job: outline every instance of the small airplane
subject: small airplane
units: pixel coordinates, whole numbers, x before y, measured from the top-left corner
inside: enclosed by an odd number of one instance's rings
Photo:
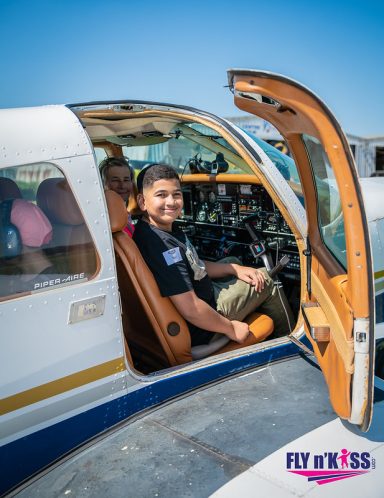
[[[272,369],[283,360],[314,354],[324,376],[333,410],[342,419],[368,432],[373,412],[374,370],[384,373],[384,209],[381,179],[359,179],[349,145],[340,126],[325,104],[307,88],[283,76],[263,71],[233,69],[227,74],[236,107],[271,122],[284,137],[292,158],[220,117],[187,106],[140,101],[97,102],[0,110],[0,200],[1,229],[0,250],[1,390],[0,411],[1,463],[0,494],[15,492],[69,453],[137,415],[205,386],[267,365]],[[265,266],[279,288],[284,290],[295,316],[289,336],[273,336],[273,324],[267,316],[253,313],[247,320],[254,332],[252,343],[216,342],[199,349],[192,348],[187,325],[168,299],[163,297],[132,239],[123,232],[127,217],[114,192],[105,191],[98,166],[103,158],[126,156],[136,170],[156,161],[172,165],[181,177],[185,209],[179,223],[204,259],[213,261],[234,254],[246,265]],[[25,200],[38,207],[52,226],[52,238],[30,246],[23,244],[12,220],[11,209]],[[135,219],[140,213],[133,195],[127,209]],[[49,261],[48,271],[38,272],[41,267]],[[306,390],[306,379],[302,377],[300,388]],[[376,389],[384,389],[377,377]]]

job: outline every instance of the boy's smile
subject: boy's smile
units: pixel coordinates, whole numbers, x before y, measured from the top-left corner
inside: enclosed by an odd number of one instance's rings
[[[150,223],[161,229],[168,231],[172,231],[172,223],[180,216],[183,206],[183,199],[180,184],[177,179],[162,179],[154,182],[151,186],[144,189],[142,194],[138,195],[138,203],[141,210],[146,211]]]

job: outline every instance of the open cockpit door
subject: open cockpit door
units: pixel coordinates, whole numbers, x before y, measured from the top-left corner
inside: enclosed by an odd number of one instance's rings
[[[352,155],[344,134],[336,120],[326,106],[309,90],[297,83],[282,76],[261,71],[245,70],[230,70],[228,74],[229,84],[234,94],[234,102],[238,108],[267,120],[275,126],[286,140],[299,172],[304,197],[308,223],[307,249],[303,252],[307,263],[302,267],[302,277],[306,279],[306,292],[300,300],[306,334],[311,342],[327,383],[333,408],[340,417],[360,426],[363,431],[368,429],[372,414],[374,347],[374,310],[373,277],[369,237],[362,196]]]

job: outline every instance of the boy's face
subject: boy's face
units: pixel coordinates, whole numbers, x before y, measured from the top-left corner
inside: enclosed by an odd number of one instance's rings
[[[154,182],[152,186],[143,189],[143,193],[138,195],[138,203],[141,210],[146,212],[151,223],[164,230],[171,231],[173,222],[180,216],[183,206],[183,199],[180,184],[177,179],[162,179]]]

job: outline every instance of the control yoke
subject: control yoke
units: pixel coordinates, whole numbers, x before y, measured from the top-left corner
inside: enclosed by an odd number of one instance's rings
[[[268,273],[271,278],[273,279],[277,273],[283,269],[289,262],[289,258],[286,254],[274,267],[270,254],[269,256],[266,251],[265,245],[261,242],[255,229],[252,223],[253,220],[258,218],[258,212],[243,219],[244,225],[253,240],[249,247],[253,256],[256,258],[260,257],[261,258]]]

